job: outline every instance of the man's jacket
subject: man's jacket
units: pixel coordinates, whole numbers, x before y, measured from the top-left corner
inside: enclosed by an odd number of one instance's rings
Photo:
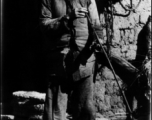
[[[68,21],[63,21],[63,16],[71,12],[71,9],[69,4],[66,4],[70,2],[73,7],[73,9],[76,8],[86,7],[87,8],[89,13],[88,13],[91,19],[93,26],[99,26],[100,24],[99,18],[96,5],[95,0],[69,0],[69,2],[66,1],[68,0],[42,0],[42,6],[41,11],[40,22],[42,27],[41,27],[46,39],[47,39],[47,43],[46,47],[47,51],[51,52],[54,51],[64,52],[62,48],[66,48],[69,44],[70,39],[71,41],[71,37],[74,37],[74,39],[73,39],[78,49],[78,50],[82,50],[85,46],[87,42],[89,35],[88,22],[87,18],[78,18],[72,21],[73,28],[72,28],[74,31],[74,36],[71,35],[71,26],[68,25]],[[93,60],[92,57],[91,60]]]

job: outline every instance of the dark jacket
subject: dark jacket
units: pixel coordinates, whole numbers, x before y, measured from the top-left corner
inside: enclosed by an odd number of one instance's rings
[[[51,52],[56,51],[58,51],[55,55],[59,54],[57,53],[62,53],[66,54],[67,53],[63,50],[69,45],[69,41],[71,40],[71,26],[67,23],[69,22],[62,20],[63,16],[71,12],[71,10],[66,0],[42,0],[42,5],[40,21],[42,27],[41,27],[46,39],[47,44],[45,45],[47,52],[53,53]],[[83,49],[85,46],[87,42],[89,36],[88,23],[87,18],[78,18],[72,21],[73,28],[75,32],[74,36],[75,38],[74,39],[77,46],[79,48]],[[69,0],[74,8],[78,8],[85,7],[88,9],[89,15],[91,19],[93,26],[99,26],[100,24],[99,18],[96,6],[95,0]],[[85,68],[87,65],[84,66],[80,65],[81,68],[83,68],[83,71],[87,71],[88,74],[91,74]],[[50,55],[50,58],[53,58],[56,63],[60,59],[54,58],[55,56]],[[92,57],[88,60],[90,61],[94,60],[94,57]],[[75,72],[83,73],[84,72],[78,71]],[[86,77],[85,73],[82,75]],[[61,63],[62,61],[64,59],[61,59]],[[89,68],[90,70],[90,65]]]
[[[56,46],[62,46],[67,44],[71,37],[69,29],[66,23],[65,22],[67,21],[62,21],[62,17],[68,13],[70,12],[70,10],[67,6],[65,0],[42,0],[42,6],[40,19],[43,33],[45,33],[46,37],[47,40],[50,41],[51,45],[50,47],[52,48]],[[96,0],[87,0],[90,1],[91,2],[84,2],[82,1],[88,1],[86,0],[81,0],[85,6],[80,5],[82,4],[78,2],[81,1],[79,0],[70,0],[73,5],[73,8],[87,7],[89,12],[89,15],[91,19],[94,26],[99,26],[100,24],[96,6],[95,1]],[[76,31],[77,43],[80,47],[83,43],[83,47],[86,42],[77,39],[86,39],[87,41],[88,33],[87,18],[80,18],[73,21],[74,28]]]

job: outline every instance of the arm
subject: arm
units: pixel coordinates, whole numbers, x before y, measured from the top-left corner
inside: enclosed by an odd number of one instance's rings
[[[62,16],[57,18],[53,18],[52,15],[51,0],[42,0],[41,9],[40,23],[41,25],[42,31],[46,34],[59,35],[57,36],[61,35],[62,32],[68,30],[67,24],[68,22],[67,23],[68,17],[66,21],[65,15]]]
[[[95,0],[91,0],[91,2],[88,9],[90,18],[92,22],[93,26],[99,27],[100,26],[100,22],[98,13],[96,4]]]

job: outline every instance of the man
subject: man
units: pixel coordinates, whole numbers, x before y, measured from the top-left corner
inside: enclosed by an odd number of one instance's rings
[[[89,48],[93,40],[90,33],[88,20],[85,14],[88,14],[92,22],[92,26],[100,26],[99,17],[97,11],[95,0],[42,0],[42,5],[40,21],[42,30],[45,36],[47,42],[46,47],[47,60],[46,65],[47,63],[48,86],[46,96],[46,100],[44,113],[43,120],[66,120],[67,93],[71,93],[70,99],[72,106],[71,115],[72,113],[73,120],[95,120],[95,112],[93,102],[93,68],[95,60],[94,56]]]

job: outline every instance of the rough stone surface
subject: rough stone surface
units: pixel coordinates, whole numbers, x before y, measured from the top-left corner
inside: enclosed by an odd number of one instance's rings
[[[137,9],[135,10],[127,17],[114,16],[114,20],[113,27],[114,30],[112,42],[113,47],[111,49],[114,53],[124,58],[129,61],[135,60],[137,52],[137,41],[139,33],[142,29],[143,27],[146,23],[148,18],[151,13],[151,0],[142,0],[141,3]],[[100,72],[100,73],[97,74],[95,86],[95,96],[94,98],[97,112],[101,114],[105,117],[110,118],[110,116],[114,116],[119,113],[126,115],[126,106],[123,99],[117,84],[111,71],[107,67],[103,67]],[[117,3],[113,5],[116,12],[117,13],[126,14],[125,10],[121,7],[119,3]],[[103,41],[103,43],[106,43],[107,38],[106,33],[106,29],[107,28],[103,27],[102,31],[103,36],[99,36]],[[104,14],[100,12],[100,18],[102,25],[102,26],[105,26],[105,21]],[[119,84],[120,84],[122,88],[125,83],[118,76]],[[126,7],[129,2],[131,1],[127,0],[122,0],[122,2]],[[136,6],[139,0],[133,0],[133,5]],[[123,116],[122,119],[124,119]]]
[[[14,120],[14,116],[12,115],[1,115],[0,118],[1,116],[1,120]]]
[[[95,94],[94,98],[97,112],[98,112],[104,116],[105,117],[111,116],[116,114],[119,113],[125,113],[126,109],[126,106],[125,106],[120,92],[117,84],[112,73],[107,67],[103,67],[101,70],[101,73],[98,74],[97,77],[95,85]],[[123,84],[121,79],[117,76],[119,84],[121,85]]]
[[[114,22],[113,24],[114,34],[112,42],[112,43],[115,47],[111,50],[115,52],[115,53],[120,55],[128,60],[134,60],[136,55],[137,45],[136,47],[137,42],[137,38],[139,33],[145,24],[150,14],[151,16],[151,0],[143,0],[137,9],[132,12],[131,13],[128,17],[126,17],[114,16]],[[118,13],[125,14],[125,10],[121,7],[119,3],[115,3],[117,4],[114,4],[114,8],[117,14]],[[103,26],[105,25],[104,15],[101,12],[100,17],[102,25]],[[103,27],[103,31],[102,30],[103,35],[102,38],[104,41],[105,42],[107,38],[106,35],[106,31]],[[125,5],[126,5],[131,2],[128,0],[124,0],[121,2]],[[134,0],[136,1],[133,1],[133,5],[136,6],[138,2],[138,0]]]

